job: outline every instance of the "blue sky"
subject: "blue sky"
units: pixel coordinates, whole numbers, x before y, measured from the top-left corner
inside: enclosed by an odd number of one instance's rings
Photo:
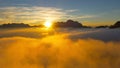
[[[57,17],[61,17],[57,20],[61,20],[64,21],[68,19],[71,19],[79,21],[85,23],[83,24],[92,25],[97,25],[97,24],[101,25],[104,24],[102,25],[112,24],[117,21],[120,20],[120,0],[0,0],[0,8],[3,8],[1,9],[0,10],[2,14],[4,9],[4,11],[5,11],[6,9],[6,13],[4,12],[5,13],[5,14],[11,12],[11,11],[9,11],[10,9],[9,10],[5,8],[9,8],[13,7],[12,8],[14,7],[16,9],[12,9],[12,11],[17,13],[16,10],[19,7],[23,9],[25,7],[30,9],[31,7],[31,10],[35,12],[36,10],[36,9],[34,10],[35,6],[36,8],[40,8],[39,11],[43,11],[45,8],[46,12],[50,11],[49,12],[48,15],[49,17],[53,17],[52,15],[54,14],[53,11],[51,15],[50,14],[52,9],[52,7],[54,11],[56,15],[57,15],[61,14],[62,15]],[[47,19],[33,21],[30,23],[34,22],[32,23],[37,23],[41,21],[45,21]],[[0,16],[0,19],[2,23],[4,19],[4,18]],[[27,12],[29,10],[23,10],[23,12]],[[44,8],[44,9],[41,9],[41,7]],[[24,15],[22,14],[22,16],[26,16]],[[13,17],[16,19],[18,18]],[[40,14],[39,16],[41,16]],[[34,20],[33,18],[32,20]],[[25,22],[27,22],[26,20]],[[33,12],[32,13],[33,15]]]

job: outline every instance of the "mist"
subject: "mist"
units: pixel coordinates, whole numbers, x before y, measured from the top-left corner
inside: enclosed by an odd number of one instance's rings
[[[51,30],[36,28],[32,28],[28,29],[0,29],[0,68],[120,68],[120,36],[119,38],[120,30],[118,29],[72,29],[74,28],[66,29],[51,29]]]

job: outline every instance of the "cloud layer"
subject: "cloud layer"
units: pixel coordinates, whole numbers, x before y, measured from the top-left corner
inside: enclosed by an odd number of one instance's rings
[[[13,22],[11,21],[16,22],[27,21],[31,22],[30,21],[34,22],[39,21],[45,21],[51,19],[49,20],[53,19],[51,20],[56,20],[64,16],[65,15],[67,14],[63,12],[62,9],[55,8],[51,7],[3,7],[5,8],[0,8],[1,10],[1,14],[0,15],[3,15],[0,17],[4,20],[8,19],[6,20],[9,22]]]
[[[27,29],[10,30],[4,29],[3,30],[0,34],[4,35],[4,37],[0,38],[0,68],[120,68],[120,42],[118,41],[112,41],[104,42],[104,40],[97,40],[93,38],[92,37],[88,39],[89,38],[83,39],[78,37],[81,36],[79,35],[83,36],[87,34],[93,33],[94,36],[94,33],[98,32],[97,35],[100,36],[99,33],[110,33],[110,31],[114,34],[116,33],[111,30],[109,30],[109,31],[105,30],[104,31],[98,30],[84,30],[84,28],[82,32],[82,30],[64,29],[58,29],[55,33],[47,31],[48,32],[39,30],[41,29],[34,29],[35,30],[29,29],[30,31]],[[74,40],[73,38],[69,38],[73,36],[78,40]],[[102,37],[106,37],[102,34]],[[118,30],[115,30],[113,31],[117,31]],[[6,33],[6,38],[5,36]],[[116,32],[118,33],[120,32]],[[77,36],[78,38],[76,38]]]
[[[75,19],[88,18],[95,17],[92,15],[87,14],[89,15],[85,15],[81,14],[83,15],[77,14],[78,15],[74,14],[72,13],[74,13],[78,11],[79,10],[73,9],[70,10],[58,8],[52,7],[45,7],[33,6],[31,7],[0,7],[0,23],[10,23],[14,22],[19,23],[19,22],[32,23],[44,22],[48,20],[52,20],[53,22],[56,21],[60,20]]]
[[[101,41],[97,40],[90,39],[86,40],[80,39],[78,41],[74,41],[64,37],[64,36],[59,35],[56,35],[52,36],[46,37],[42,39],[36,39],[30,38],[20,37],[4,38],[0,39],[0,67],[3,68],[39,68],[37,67],[44,68],[81,68],[118,68],[120,67],[119,62],[120,64],[120,55],[119,51],[120,47],[119,45],[120,43],[111,42],[105,43]]]
[[[93,39],[100,40],[105,42],[114,41],[120,41],[120,36],[119,38],[120,30],[118,29],[82,29],[66,28],[67,29],[63,28],[53,28],[49,29],[43,28],[28,28],[24,29],[23,28],[19,29],[15,30],[17,29],[0,29],[1,33],[0,31],[0,38],[11,37],[17,37],[15,36],[19,37],[23,37],[36,38],[43,38],[47,36],[57,35],[61,34],[62,35],[67,35],[65,36],[73,40],[84,39],[90,39],[88,38]]]

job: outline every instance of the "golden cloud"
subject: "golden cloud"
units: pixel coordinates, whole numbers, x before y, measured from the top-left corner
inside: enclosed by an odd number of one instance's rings
[[[37,39],[21,37],[17,37],[3,38],[0,39],[0,67],[3,68],[39,68],[37,67],[44,68],[50,68],[48,67],[55,68],[87,68],[107,68],[111,67],[114,68],[118,68],[120,67],[119,63],[120,63],[120,43],[118,42],[108,42],[106,43],[102,41],[91,39],[85,39],[87,40],[79,39],[78,41],[74,41],[68,38],[67,39],[65,35],[56,35],[52,36],[48,36],[41,39]]]

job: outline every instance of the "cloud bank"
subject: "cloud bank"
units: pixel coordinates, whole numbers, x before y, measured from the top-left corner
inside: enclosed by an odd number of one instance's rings
[[[71,33],[65,33],[69,30],[64,30],[64,33],[63,31],[60,33],[54,34],[42,37],[43,38],[33,38],[22,36],[6,37],[0,38],[0,68],[119,68],[120,66],[120,43],[119,41],[114,42],[114,41],[105,42],[101,40],[96,40],[92,38],[90,39],[82,39],[74,40],[69,38],[70,34]],[[13,32],[20,31],[21,30],[17,30]],[[82,32],[81,34],[86,34]],[[60,32],[60,30],[58,31]],[[71,31],[73,31],[72,29]],[[9,30],[8,32],[10,32]],[[87,32],[88,34],[88,31]]]
[[[0,31],[0,38],[13,37],[17,37],[15,36],[20,37],[25,37],[32,38],[36,38],[40,39],[38,38],[43,38],[47,36],[58,35],[67,35],[65,36],[73,40],[86,39],[93,39],[100,40],[105,42],[116,41],[120,41],[120,36],[119,38],[120,30],[118,29],[82,29],[66,28],[53,28],[49,29],[41,28],[28,28],[24,29],[23,28],[19,29],[15,30],[17,29],[0,29],[1,33]]]
[[[111,42],[105,43],[101,41],[97,40],[90,39],[86,40],[80,39],[78,41],[74,41],[67,38],[64,38],[64,36],[57,35],[46,37],[42,39],[37,39],[21,37],[5,38],[0,39],[0,67],[3,68],[30,68],[28,67],[36,68],[40,67],[41,68],[51,68],[49,67],[56,68],[87,68],[107,68],[111,67],[114,68],[118,68],[120,67],[119,62],[120,64],[120,55],[119,51],[120,47],[119,45],[120,43]]]

